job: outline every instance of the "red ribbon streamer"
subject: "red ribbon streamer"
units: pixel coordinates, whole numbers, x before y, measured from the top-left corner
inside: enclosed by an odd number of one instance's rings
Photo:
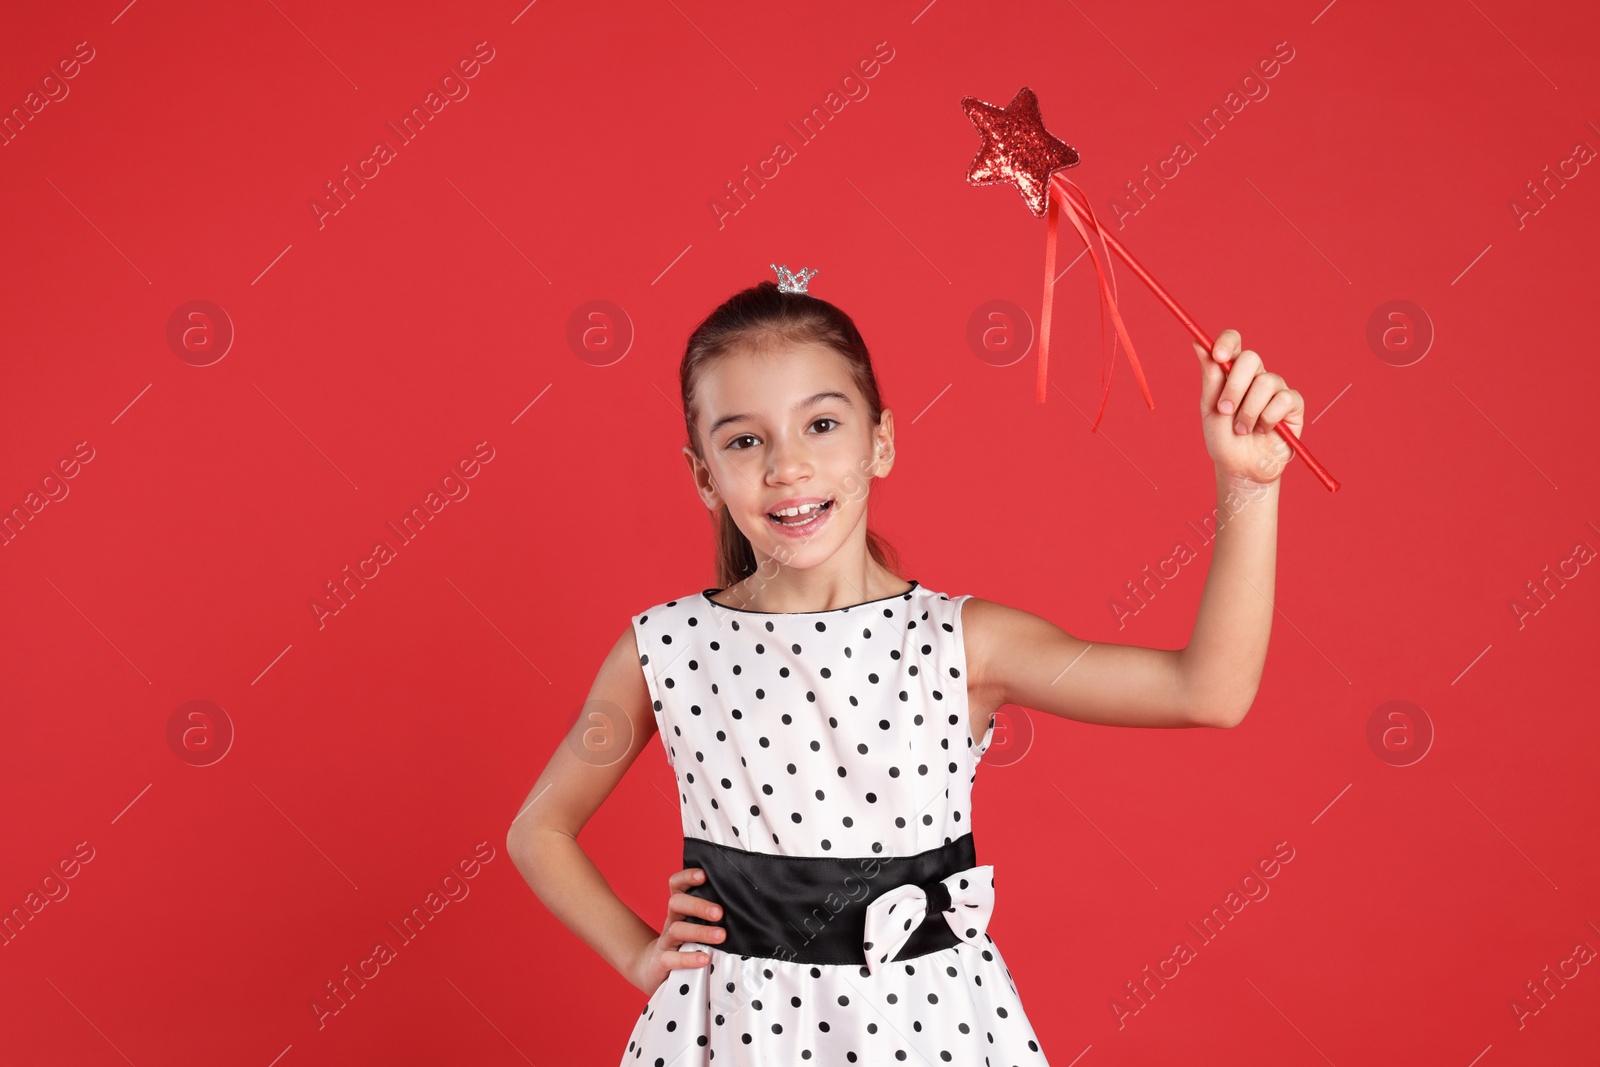
[[[1212,339],[1120,242],[1100,227],[1082,190],[1057,173],[1051,179],[1049,201],[1049,226],[1044,311],[1041,317],[1041,335],[1038,395],[1039,402],[1044,401],[1047,348],[1051,299],[1053,292],[1057,202],[1057,192],[1068,205],[1070,216],[1093,257],[1094,249],[1077,217],[1084,214],[1093,222],[1104,248],[1116,253],[1177,319],[1205,351],[1211,352],[1215,346]],[[1274,429],[1329,491],[1337,492],[1341,485],[1315,458],[1285,423],[1279,422]],[[1114,292],[1109,295],[1102,275],[1102,330],[1108,306],[1126,343],[1126,335],[1116,314]],[[1131,361],[1143,387],[1144,381],[1130,343],[1128,347]],[[1221,362],[1224,371],[1232,371],[1232,361]],[[1145,399],[1153,407],[1148,388],[1144,388]],[[1102,376],[1108,390],[1110,382]]]
[[[1058,204],[1064,199],[1068,204],[1067,217],[1083,241],[1096,273],[1101,300],[1102,345],[1107,341],[1107,319],[1115,330],[1102,371],[1102,400],[1090,431],[1096,431],[1103,415],[1109,395],[1118,339],[1126,349],[1132,368],[1148,406],[1153,410],[1154,402],[1135,350],[1117,306],[1116,289],[1111,257],[1107,251],[1103,267],[1101,256],[1079,216],[1085,213],[1100,240],[1102,250],[1107,249],[1107,236],[1082,191],[1058,171],[1051,176],[1048,198],[1046,263],[1037,388],[1037,402],[1044,403],[1047,377],[1048,349],[1051,326],[1059,210]]]

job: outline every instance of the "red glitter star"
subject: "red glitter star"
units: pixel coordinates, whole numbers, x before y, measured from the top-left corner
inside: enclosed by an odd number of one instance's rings
[[[1047,211],[1050,175],[1057,170],[1077,165],[1081,160],[1076,150],[1047,131],[1044,126],[1036,97],[1031,89],[1024,86],[1004,109],[969,96],[962,99],[962,107],[983,139],[965,179],[974,186],[1010,182],[1016,184],[1035,217],[1043,217]]]

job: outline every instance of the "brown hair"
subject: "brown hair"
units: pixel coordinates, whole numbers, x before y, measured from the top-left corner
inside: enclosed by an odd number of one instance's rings
[[[712,311],[690,335],[680,369],[680,385],[689,443],[697,458],[706,459],[696,427],[695,386],[699,374],[716,360],[740,349],[761,350],[767,343],[820,344],[833,348],[845,359],[874,424],[881,419],[882,405],[869,351],[851,317],[829,302],[809,294],[780,292],[775,282],[768,280],[738,292]],[[731,586],[756,572],[757,564],[752,547],[723,504],[715,516],[717,581],[720,589]],[[867,545],[871,558],[900,578],[896,549],[868,525]]]

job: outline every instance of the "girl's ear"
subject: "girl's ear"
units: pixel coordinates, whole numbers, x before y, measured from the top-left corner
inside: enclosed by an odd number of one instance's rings
[[[893,467],[895,455],[893,436],[893,419],[892,410],[885,408],[882,413],[878,426],[874,432],[874,477],[885,477]]]
[[[698,494],[709,510],[717,511],[722,502],[708,467],[694,452],[690,446],[684,446],[682,450],[688,464]]]

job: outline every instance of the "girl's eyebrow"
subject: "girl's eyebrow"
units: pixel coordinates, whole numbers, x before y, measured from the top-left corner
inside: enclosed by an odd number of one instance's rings
[[[792,410],[796,412],[825,400],[836,400],[853,409],[853,403],[847,395],[837,391],[823,391],[796,402]],[[755,416],[748,414],[734,414],[720,417],[715,421],[707,432],[708,437],[715,436],[722,427],[728,424],[744,420],[754,419]]]

